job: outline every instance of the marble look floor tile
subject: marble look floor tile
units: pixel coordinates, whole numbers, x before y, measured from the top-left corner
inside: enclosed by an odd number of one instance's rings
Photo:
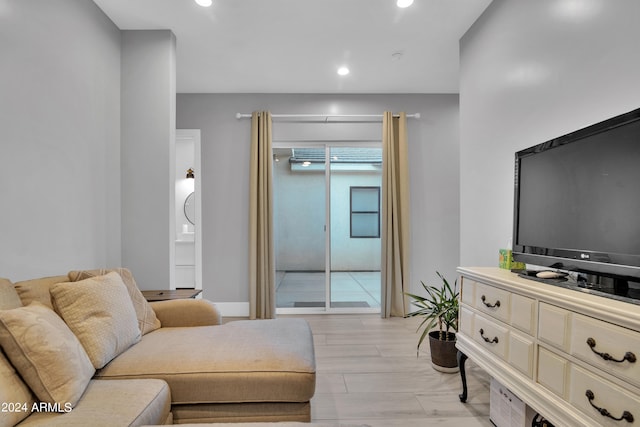
[[[398,334],[389,333],[388,330],[386,333],[373,331],[367,331],[359,333],[328,334],[327,344],[340,345],[375,344],[383,342],[398,344],[402,343],[413,344],[417,342],[415,337]]]
[[[378,350],[383,357],[402,357],[413,356],[417,358],[422,359],[424,363],[431,364],[430,353],[422,348],[418,355],[417,350],[417,338],[412,342],[409,341],[396,344],[381,344],[377,345]]]
[[[422,426],[449,427],[489,427],[489,376],[469,359],[466,364],[469,396],[467,403],[460,403],[458,396],[462,389],[460,374],[443,374],[432,369],[427,343],[416,358],[416,347],[418,336],[415,332],[419,320],[414,318],[403,319],[399,318],[383,319],[376,315],[307,315],[291,317],[304,317],[311,327],[316,348],[316,393],[311,402],[312,421],[338,425],[381,427],[415,427]]]
[[[421,404],[427,414],[434,417],[474,417],[480,414],[487,414],[489,411],[489,401],[479,401],[485,399],[470,399],[465,403],[459,402],[458,393],[454,392],[422,393],[415,396]]]
[[[377,328],[382,330],[386,330],[392,328],[396,329],[405,333],[410,333],[415,334],[420,323],[420,319],[416,318],[383,318],[379,316],[371,316],[360,319],[363,325],[368,328]]]
[[[316,377],[316,394],[325,394],[329,393],[334,394],[342,394],[347,393],[347,390],[343,374],[330,374],[318,373]]]
[[[413,418],[409,419],[405,418],[381,419],[356,419],[345,421],[349,423],[357,426],[376,427],[495,427],[488,418],[464,417],[430,418]]]
[[[363,325],[361,319],[352,316],[346,317],[334,318],[334,315],[327,316],[326,314],[319,317],[309,318],[307,320],[314,334],[329,332],[334,334],[337,333],[344,333],[348,331],[357,332],[363,331],[366,329]]]
[[[315,347],[316,359],[322,359],[328,357],[350,357],[357,358],[369,356],[379,357],[380,353],[375,345],[370,345],[337,346],[333,345],[318,345]]]
[[[357,393],[340,395],[326,394],[319,394],[312,399],[312,420],[347,420],[359,418],[408,418],[425,417],[426,413],[414,395],[410,393]]]
[[[348,392],[352,393],[377,392],[406,392],[417,393],[428,392],[432,385],[426,373],[418,374],[414,372],[396,372],[386,373],[366,373],[344,374],[344,378]]]
[[[316,368],[318,372],[334,372],[349,373],[366,372],[371,373],[394,372],[425,372],[432,367],[414,358],[405,358],[391,357],[387,358],[377,357],[335,357],[333,358],[325,358],[316,360]]]
[[[326,345],[326,340],[327,336],[323,334],[314,334],[313,337],[314,347],[320,346],[322,345]]]

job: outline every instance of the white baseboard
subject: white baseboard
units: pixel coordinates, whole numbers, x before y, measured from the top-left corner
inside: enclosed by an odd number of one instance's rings
[[[219,309],[223,317],[249,317],[250,313],[250,307],[249,302],[214,302]]]

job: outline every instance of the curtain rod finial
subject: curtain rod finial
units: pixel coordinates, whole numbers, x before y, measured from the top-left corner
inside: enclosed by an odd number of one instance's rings
[[[242,118],[242,114],[240,113],[236,113],[236,119],[240,119]]]
[[[414,116],[416,119],[420,119],[421,116],[420,113],[415,113]]]

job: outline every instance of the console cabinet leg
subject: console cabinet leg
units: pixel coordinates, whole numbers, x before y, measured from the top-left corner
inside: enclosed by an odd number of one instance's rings
[[[467,385],[465,368],[465,364],[468,357],[462,352],[458,350],[457,354],[457,358],[459,369],[460,374],[462,382],[463,390],[462,394],[459,394],[459,398],[461,402],[465,403],[467,399]]]

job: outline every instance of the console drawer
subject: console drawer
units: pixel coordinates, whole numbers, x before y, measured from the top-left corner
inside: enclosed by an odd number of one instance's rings
[[[537,382],[556,394],[561,397],[565,398],[568,383],[569,361],[542,347],[538,347],[538,371]]]
[[[510,293],[507,291],[489,286],[481,283],[475,283],[475,307],[481,311],[486,313],[507,323],[510,311]]]
[[[505,360],[507,359],[508,339],[509,333],[507,329],[499,325],[495,322],[477,314],[474,316],[473,331],[473,338],[476,342],[480,343],[483,347]]]
[[[459,315],[460,313],[458,328],[459,332],[469,337],[473,337],[474,331],[473,333],[474,326],[473,319],[474,321],[474,316],[473,312],[467,309],[464,306],[460,308]]]
[[[572,330],[570,341],[570,353],[594,366],[598,367],[612,374],[622,378],[637,386],[640,386],[640,360],[635,360],[640,358],[640,333],[582,315],[574,313],[571,320]],[[605,359],[614,359],[619,361],[609,360]]]
[[[511,331],[509,334],[509,342],[508,359],[509,363],[529,378],[533,378],[534,343],[530,337]]]
[[[463,278],[461,280],[461,302],[469,306],[474,306],[475,290],[475,282],[469,279]]]
[[[538,335],[539,339],[558,348],[566,352],[568,351],[569,335],[569,322],[570,312],[564,309],[548,304],[540,302],[539,307],[539,314]]]
[[[530,335],[534,335],[535,323],[536,303],[534,299],[515,294],[511,294],[510,299],[510,324],[516,328]]]
[[[594,406],[604,409],[614,417],[620,418],[626,411],[632,416],[636,423],[640,420],[640,399],[637,393],[631,393],[606,380],[599,377],[594,374],[572,364],[571,369],[571,376],[569,400],[572,405],[578,408],[598,422],[601,426],[621,426],[634,425],[628,420],[617,421],[609,417],[603,415]]]

